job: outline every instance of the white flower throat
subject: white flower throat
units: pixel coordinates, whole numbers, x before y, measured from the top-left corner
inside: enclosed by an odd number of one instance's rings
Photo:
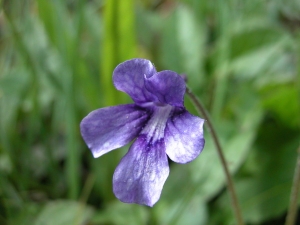
[[[162,106],[155,106],[154,111],[150,119],[142,131],[141,134],[146,134],[147,136],[147,140],[148,142],[152,141],[152,143],[156,142],[164,137],[164,132],[166,125],[168,119],[170,115],[173,108],[173,106],[169,105],[164,105]]]

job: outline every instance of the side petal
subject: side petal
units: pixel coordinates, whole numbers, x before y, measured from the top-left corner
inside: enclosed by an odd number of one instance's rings
[[[124,146],[137,137],[148,118],[148,114],[143,110],[139,108],[133,104],[129,104],[125,105],[122,105],[98,109],[93,111],[89,114],[81,121],[80,128],[82,136],[88,146],[91,150],[94,157],[98,157],[114,149]]]
[[[113,72],[113,81],[116,88],[117,89],[126,93],[132,98],[134,102],[138,103],[142,103],[146,102],[153,101],[153,95],[146,90],[144,86],[144,76],[149,77],[153,76],[156,72],[156,70],[152,63],[148,60],[144,59],[133,59],[124,62],[118,65]]]
[[[179,107],[183,107],[184,96],[186,89],[186,85],[184,80],[181,76],[174,72],[172,71],[166,70],[157,73],[153,76],[148,78],[146,76],[145,81],[145,86],[148,90],[150,92],[157,97],[160,102],[166,104],[168,104]]]
[[[165,148],[163,140],[158,141],[153,144],[147,142],[147,139],[145,135],[141,135],[133,144],[126,155],[122,159],[115,171],[113,178],[113,190],[117,198],[123,202],[128,203],[132,203],[143,204],[151,207],[157,202],[160,197],[163,186],[169,174],[168,160],[165,152]]]
[[[185,163],[189,162],[193,160],[200,154],[203,149],[205,142],[203,134],[203,128],[204,120],[198,117],[191,115],[188,111],[184,110],[183,112],[174,113],[174,115],[167,121],[167,125],[165,131],[165,137],[164,137],[166,148],[166,152],[170,159],[175,162],[180,163]]]

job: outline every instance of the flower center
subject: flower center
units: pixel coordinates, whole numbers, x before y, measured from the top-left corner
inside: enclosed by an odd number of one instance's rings
[[[154,111],[150,119],[142,131],[141,134],[146,134],[147,136],[147,141],[150,142],[150,141],[153,143],[163,138],[164,136],[164,132],[168,118],[174,106],[168,105],[159,106],[161,105],[155,105],[154,107]]]

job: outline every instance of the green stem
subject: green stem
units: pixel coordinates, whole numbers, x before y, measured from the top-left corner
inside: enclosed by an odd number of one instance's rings
[[[79,199],[79,207],[78,207],[76,215],[74,219],[74,223],[72,224],[80,224],[80,219],[84,216],[85,210],[87,206],[87,202],[88,198],[89,197],[93,187],[94,187],[95,182],[95,178],[94,174],[89,174],[84,185],[81,195]]]
[[[290,199],[290,203],[289,208],[286,219],[285,224],[286,225],[294,225],[297,216],[298,204],[298,194],[300,186],[300,147],[299,147],[297,152],[298,152],[297,162],[296,165],[293,182]]]
[[[209,131],[211,134],[217,150],[218,155],[221,161],[221,162],[225,175],[230,196],[233,210],[238,225],[244,225],[242,215],[238,201],[235,190],[231,175],[230,174],[226,160],[222,150],[221,145],[218,138],[215,130],[209,117],[209,116],[204,107],[198,98],[193,94],[189,88],[187,88],[187,95],[189,96],[195,107],[204,118],[208,127]]]

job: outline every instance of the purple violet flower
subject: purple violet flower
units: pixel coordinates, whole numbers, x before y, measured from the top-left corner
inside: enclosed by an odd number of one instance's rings
[[[134,103],[97,109],[86,116],[80,124],[81,132],[83,138],[91,150],[94,157],[99,157],[110,151],[123,146],[135,139],[128,152],[122,159],[114,172],[113,181],[113,191],[117,198],[124,202],[141,204],[152,206],[157,202],[160,197],[163,186],[169,174],[168,156],[172,161],[179,163],[187,163],[195,159],[201,152],[204,146],[203,128],[204,120],[189,113],[184,106],[184,95],[186,90],[186,86],[183,78],[175,72],[167,70],[158,72],[149,60],[141,59],[132,59],[119,64],[115,69],[113,73],[113,80],[115,88],[126,93],[133,99]]]

